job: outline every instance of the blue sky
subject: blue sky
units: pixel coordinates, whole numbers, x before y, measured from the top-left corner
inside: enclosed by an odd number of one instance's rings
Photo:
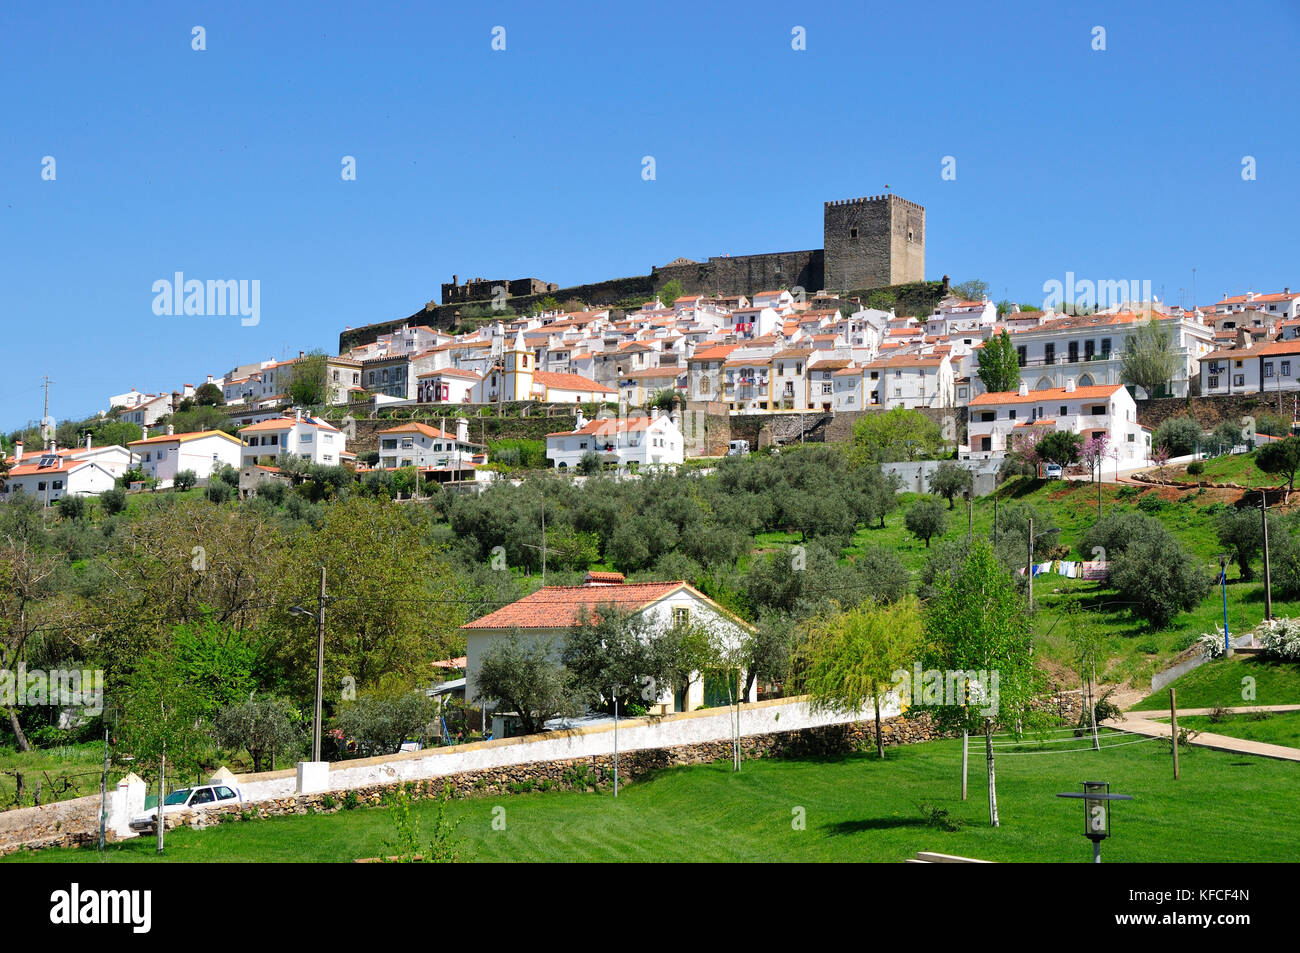
[[[636,274],[675,258],[821,247],[822,201],[892,191],[927,206],[927,277],[985,278],[997,296],[1037,302],[1048,279],[1146,279],[1171,302],[1195,280],[1202,305],[1228,292],[1296,287],[1300,3],[1263,0],[1244,8],[1214,3],[932,3],[724,4],[124,3],[6,4],[0,12],[0,286],[6,357],[0,377],[0,431],[40,416],[40,375],[52,377],[51,412],[60,419],[105,409],[110,393],[175,387],[244,362],[336,346],[341,328],[406,316],[433,298],[450,277],[538,277],[564,285]],[[152,283],[179,271],[194,279],[256,278],[261,284],[260,324],[244,328],[238,318],[154,316]],[[356,157],[356,181],[340,178],[342,156]],[[1255,156],[1257,179],[1242,181],[1242,156]],[[206,28],[206,51],[191,50],[193,26]],[[643,155],[656,158],[656,180],[641,179]],[[492,27],[506,28],[506,50],[492,51]],[[793,27],[805,27],[807,50],[791,49]],[[941,160],[956,157],[956,180],[941,179]],[[1094,26],[1106,28],[1106,51],[1091,49]],[[54,156],[56,179],[42,179],[42,157]]]

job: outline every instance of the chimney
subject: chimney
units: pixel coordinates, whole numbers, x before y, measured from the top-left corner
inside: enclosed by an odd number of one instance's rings
[[[1066,378],[1064,390],[1068,393],[1073,393],[1076,389],[1076,382],[1074,377]]]
[[[22,441],[16,441],[14,445],[14,454],[15,464],[19,463],[23,456],[24,446]]]
[[[305,356],[305,352],[301,349],[299,352],[299,359],[301,359]]]
[[[609,572],[589,571],[585,576],[583,585],[587,587],[596,586],[622,585],[625,581],[625,577],[622,573],[614,572]]]
[[[166,426],[166,435],[170,436],[174,435],[174,427],[171,423]]]
[[[651,419],[654,420],[658,418],[660,411],[659,406],[652,406],[651,411]]]
[[[456,420],[456,439],[458,442],[467,443],[468,441],[469,424],[467,419],[459,416]]]
[[[88,451],[92,449],[92,437],[91,433],[87,432],[85,436],[85,449]]]
[[[1028,396],[1029,391],[1027,381],[1021,380],[1019,384],[1018,391],[1018,396]]]

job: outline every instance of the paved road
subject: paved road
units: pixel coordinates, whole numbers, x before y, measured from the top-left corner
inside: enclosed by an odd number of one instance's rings
[[[1242,739],[1201,731],[1189,740],[1192,745],[1233,753],[1254,755],[1289,761],[1300,762],[1300,748],[1296,748]],[[1150,719],[1157,717],[1168,717],[1159,712],[1140,713],[1128,712],[1123,719],[1108,719],[1100,723],[1108,727],[1149,737],[1170,738],[1172,725]],[[1289,711],[1300,710],[1300,705],[1282,705],[1278,706],[1258,706],[1228,709],[1235,714],[1262,711]],[[1212,709],[1178,709],[1178,716],[1210,714]]]

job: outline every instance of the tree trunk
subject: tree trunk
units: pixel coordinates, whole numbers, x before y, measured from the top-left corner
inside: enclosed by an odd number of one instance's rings
[[[1000,827],[999,821],[996,794],[994,753],[992,739],[992,722],[987,720],[985,727],[989,804],[991,827]]]
[[[876,739],[878,757],[882,759],[885,757],[883,747],[879,696],[874,697],[875,717]]]
[[[13,706],[7,706],[7,710],[12,730],[15,736],[17,746],[20,751],[27,752],[32,750],[32,747],[25,735],[18,720],[16,708]]]

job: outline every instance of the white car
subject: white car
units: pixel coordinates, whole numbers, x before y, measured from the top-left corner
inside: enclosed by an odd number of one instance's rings
[[[243,803],[242,791],[236,786],[231,784],[210,784],[179,789],[168,794],[164,802],[163,811],[172,813],[189,810],[200,810],[231,803]],[[130,829],[137,832],[155,831],[158,807],[154,807],[129,822]]]
[[[1044,478],[1048,480],[1062,479],[1063,475],[1063,469],[1059,464],[1049,463],[1044,466]]]

